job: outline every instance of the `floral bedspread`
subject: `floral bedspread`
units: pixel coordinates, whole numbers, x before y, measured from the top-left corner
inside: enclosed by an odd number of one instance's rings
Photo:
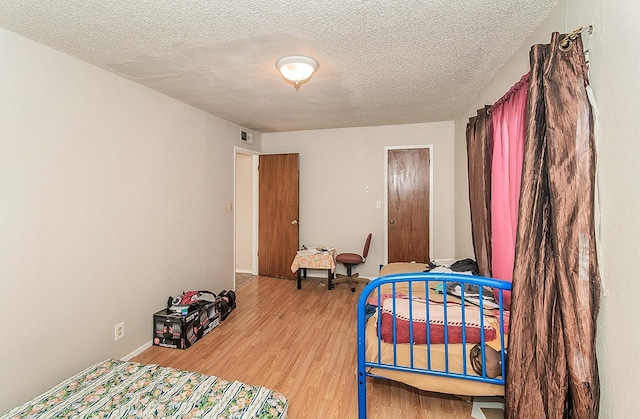
[[[228,381],[212,376],[165,367],[113,360],[107,360],[94,365],[28,402],[9,411],[0,418],[129,418],[228,418],[240,419],[257,418],[264,419],[271,418],[284,419],[287,415],[288,401],[281,393],[261,387],[256,387],[237,381]]]

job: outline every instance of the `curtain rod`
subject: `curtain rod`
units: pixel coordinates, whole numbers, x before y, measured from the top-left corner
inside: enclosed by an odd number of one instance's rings
[[[586,31],[587,31],[590,36],[593,32],[593,25],[590,25],[586,27],[580,27],[576,29],[569,34],[565,36],[559,45],[562,50],[568,50],[570,47],[570,42],[576,39],[578,35]]]
[[[567,51],[571,46],[571,41],[575,40],[577,36],[586,31],[587,31],[589,35],[593,34],[593,25],[590,25],[586,27],[580,27],[565,36],[559,44],[560,50]],[[494,105],[486,107],[486,111],[487,115],[491,115],[492,108],[500,104],[509,97],[516,91],[520,88],[524,81],[528,79],[529,74],[527,72],[515,85],[511,87],[509,91],[498,100]],[[584,52],[588,54],[588,50]],[[588,58],[586,62],[588,65]]]

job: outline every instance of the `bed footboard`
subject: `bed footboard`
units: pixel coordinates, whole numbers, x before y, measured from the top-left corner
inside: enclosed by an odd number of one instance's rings
[[[474,396],[503,394],[506,369],[506,354],[509,312],[504,309],[503,291],[511,291],[511,283],[495,279],[461,274],[419,272],[382,276],[370,282],[361,293],[357,307],[358,409],[360,419],[366,418],[366,377],[375,377],[391,379],[425,390],[450,394]]]

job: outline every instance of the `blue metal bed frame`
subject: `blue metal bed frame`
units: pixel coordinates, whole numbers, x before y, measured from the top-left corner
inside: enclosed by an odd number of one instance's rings
[[[409,291],[407,297],[411,300],[413,296],[413,285],[421,281],[428,291],[430,283],[442,283],[442,289],[447,290],[447,283],[452,282],[461,284],[461,300],[465,298],[465,285],[469,284],[475,287],[489,287],[507,291],[512,290],[510,282],[483,277],[459,274],[419,272],[417,273],[405,273],[383,276],[375,279],[365,286],[359,298],[357,309],[358,407],[359,419],[366,419],[367,404],[366,393],[366,377],[386,378],[367,371],[371,368],[400,371],[435,376],[457,378],[499,385],[504,385],[504,379],[506,370],[505,351],[500,351],[501,356],[502,374],[494,379],[487,376],[484,361],[482,368],[482,375],[478,375],[473,371],[467,371],[467,355],[464,351],[463,368],[463,373],[457,373],[449,370],[448,353],[448,328],[446,324],[447,310],[445,310],[444,343],[439,345],[444,345],[445,357],[445,365],[444,370],[431,369],[431,351],[428,308],[426,314],[427,318],[426,327],[427,344],[404,343],[399,345],[409,345],[411,355],[418,348],[423,347],[427,353],[428,365],[415,365],[412,355],[409,366],[398,365],[396,343],[393,347],[393,363],[381,363],[381,337],[377,337],[377,352],[376,361],[366,361],[365,356],[365,330],[366,326],[365,313],[365,305],[372,292],[376,292],[378,300],[378,307],[381,307],[381,297],[380,287],[386,284],[391,284],[392,294],[396,295],[396,283],[407,283]],[[501,291],[498,295],[499,325],[500,347],[505,349],[504,332],[504,319],[503,296]],[[481,332],[481,359],[485,360],[485,335]],[[462,327],[462,344],[467,345],[466,328]],[[413,342],[413,323],[410,318],[409,325],[410,341]],[[393,341],[396,342],[396,324],[394,320],[393,325]],[[484,329],[484,316],[480,316],[480,328]],[[464,324],[465,310],[461,307],[461,316]],[[447,304],[447,294],[443,293],[443,304]],[[377,316],[378,330],[380,330],[381,316]]]

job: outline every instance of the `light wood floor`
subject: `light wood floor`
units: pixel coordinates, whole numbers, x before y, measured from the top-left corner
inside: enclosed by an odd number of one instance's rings
[[[310,278],[303,281],[301,290],[297,290],[295,281],[258,276],[237,290],[237,307],[222,324],[187,350],[151,347],[132,360],[137,362],[152,363],[199,372],[277,390],[286,396],[290,403],[288,414],[291,419],[312,418],[357,418],[356,345],[356,318],[355,311],[358,294],[364,285],[358,283],[356,293],[351,292],[347,283],[337,284],[333,292],[318,284],[326,282],[319,278]],[[401,418],[470,418],[472,404],[450,396],[422,392],[392,381],[368,379],[368,417],[382,419]]]
[[[236,284],[236,290],[250,281],[256,278],[256,277],[249,273],[237,273],[235,274]]]

